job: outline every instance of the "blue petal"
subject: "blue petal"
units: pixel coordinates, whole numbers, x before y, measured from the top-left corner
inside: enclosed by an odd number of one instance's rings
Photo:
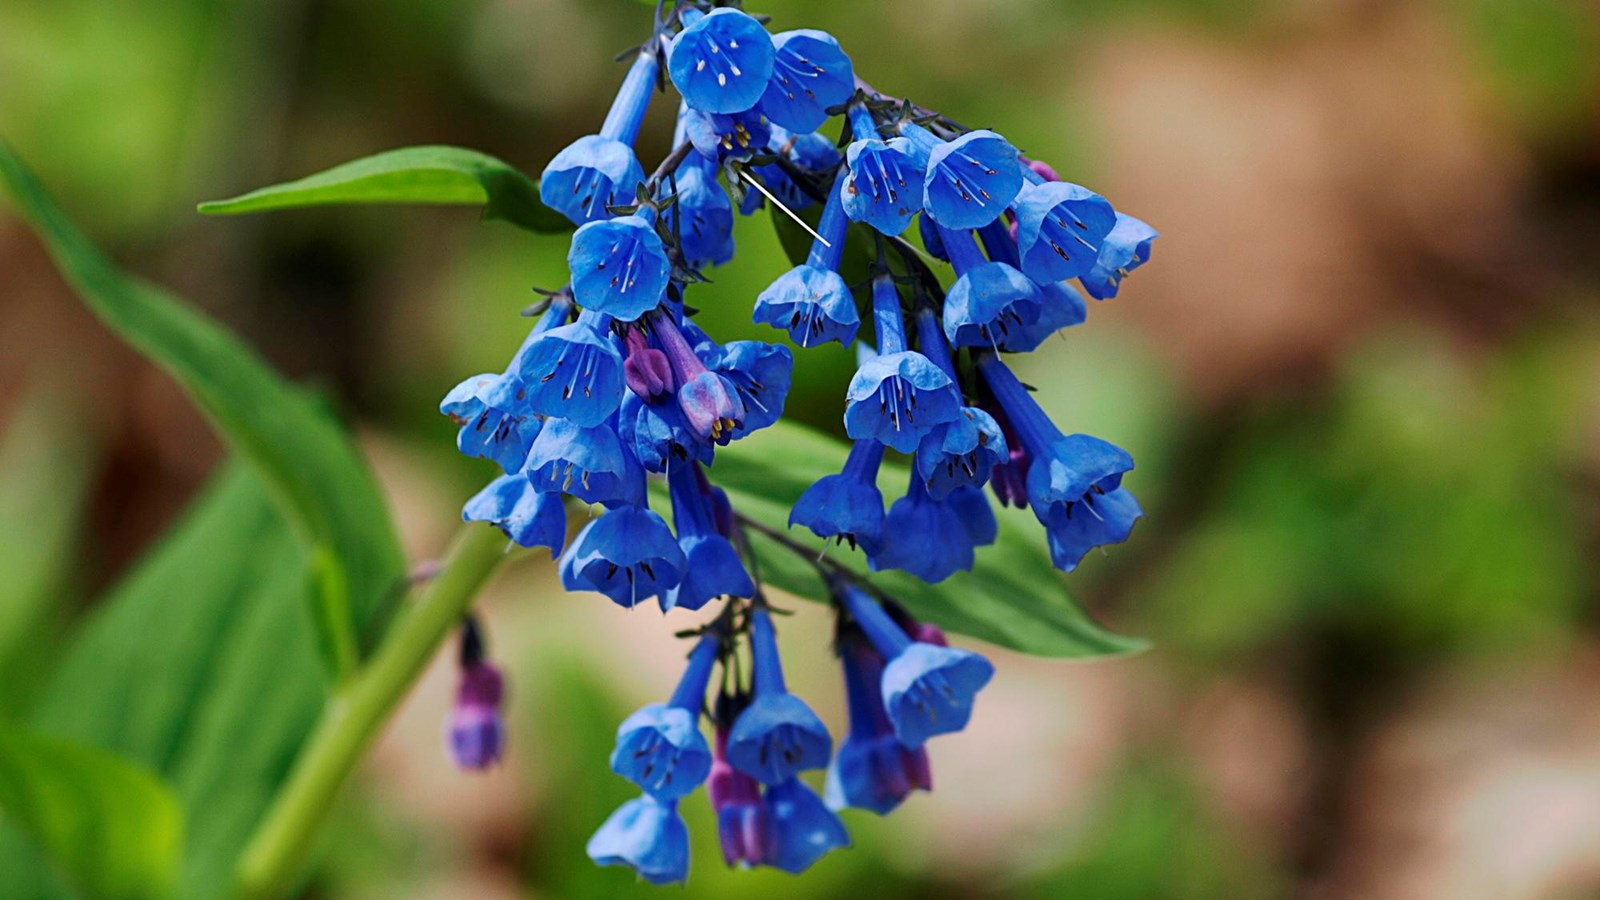
[[[836,537],[862,546],[869,554],[877,552],[882,542],[885,524],[883,498],[875,483],[876,474],[882,458],[882,447],[875,442],[858,441],[852,450],[843,472],[823,477],[808,488],[795,503],[788,520],[789,526],[802,525],[824,540]]]
[[[897,569],[908,572],[929,583],[941,582],[957,571],[970,570],[975,562],[974,543],[955,509],[949,503],[934,500],[928,496],[919,478],[913,477],[911,489],[891,507],[886,520],[882,545],[877,553],[869,553],[869,566],[874,571]]]
[[[535,490],[527,478],[519,474],[498,477],[465,504],[462,517],[466,521],[488,522],[499,528],[513,541],[523,547],[543,546],[549,548],[554,556],[560,552],[566,541],[566,518],[562,496],[558,493],[545,493]]]
[[[666,222],[676,230],[684,258],[691,267],[700,268],[727,263],[733,256],[735,248],[732,230],[734,214],[731,199],[703,162],[692,160],[681,166],[674,179],[676,204],[664,214]]]
[[[1017,353],[1033,352],[1049,338],[1062,329],[1080,324],[1086,320],[1086,304],[1080,293],[1067,282],[1054,282],[1038,285],[1041,307],[1038,320],[1033,324],[1009,330],[998,344],[1002,351]]]
[[[633,713],[619,726],[610,764],[613,771],[633,782],[659,801],[673,801],[694,791],[707,778],[712,762],[711,751],[698,726],[698,712],[662,704],[652,704]]]
[[[684,117],[685,134],[702,158],[715,162],[729,157],[747,158],[768,145],[771,139],[771,129],[757,109],[730,114],[713,114],[690,109]]]
[[[603,221],[591,222],[581,226],[573,236],[568,255],[573,296],[583,307],[605,313],[623,321],[632,321],[660,305],[669,279],[671,267],[662,242],[651,222],[637,214]]]
[[[584,427],[566,419],[549,419],[531,447],[524,472],[536,490],[544,492],[566,492],[588,503],[636,502],[643,496],[643,472],[630,452],[623,447],[615,431],[605,425]]]
[[[970,269],[957,280],[947,295],[943,317],[943,326],[947,337],[953,345],[960,347],[995,347],[1011,330],[1025,328],[1037,322],[1041,311],[1040,297],[1035,284],[1019,271],[1004,263],[988,262]]]
[[[1148,261],[1153,240],[1160,235],[1145,222],[1119,212],[1116,217],[1116,224],[1101,244],[1098,257],[1094,265],[1080,280],[1087,292],[1097,300],[1109,299],[1116,296],[1123,277]]]
[[[618,141],[596,135],[588,135],[580,138],[556,155],[546,167],[540,179],[540,196],[545,205],[560,212],[577,225],[610,218],[609,206],[633,203],[637,186],[645,181],[645,174],[631,147]]]
[[[572,591],[589,590],[603,593],[619,605],[632,607],[675,586],[681,577],[686,562],[682,551],[664,520],[652,511],[643,507],[623,506],[611,510],[593,521],[582,530],[562,558],[560,575],[565,588]]]
[[[1052,517],[1052,523],[1046,530],[1053,564],[1065,572],[1073,571],[1086,553],[1094,547],[1120,543],[1128,538],[1136,521],[1144,514],[1131,492],[1123,487],[1103,494],[1086,496],[1083,503],[1074,507],[1069,517],[1064,510]]]
[[[1056,516],[1062,514],[1065,505],[1078,502],[1094,487],[1108,493],[1120,487],[1122,475],[1134,467],[1133,459],[1125,450],[1098,438],[1082,434],[1074,434],[1053,442],[1042,456],[1036,456],[1030,463],[1026,481],[1030,504],[1039,520],[1048,527]]]
[[[750,109],[759,101],[773,70],[776,52],[771,38],[758,21],[741,11],[729,8],[717,8],[684,29],[672,42],[669,53],[668,68],[671,79],[687,103],[694,109],[709,113],[735,113]]]
[[[493,405],[491,401],[500,400],[501,386],[511,377],[491,374],[481,374],[465,380],[454,388],[441,402],[440,410],[460,427],[457,436],[457,447],[466,457],[492,459],[508,474],[519,471],[542,424],[522,402],[511,408]]]
[[[995,221],[1014,200],[1024,181],[1015,148],[999,135],[987,130],[977,130],[966,133],[952,141],[939,143],[929,151],[925,181],[925,204],[929,215],[943,227],[954,229],[978,228]]]
[[[816,266],[799,265],[780,277],[757,297],[753,318],[755,322],[786,329],[793,341],[803,347],[813,347],[834,340],[846,346],[853,340],[860,323],[859,316],[849,287],[836,272]]]
[[[587,846],[587,853],[598,865],[626,865],[651,884],[680,883],[686,881],[689,867],[689,850],[687,827],[677,812],[675,803],[662,803],[647,795],[627,802],[613,813],[591,838]]]
[[[882,686],[884,702],[897,736],[908,747],[919,748],[931,737],[964,729],[969,719],[974,696],[993,677],[994,669],[987,659],[969,651],[914,641],[885,667]]]
[[[769,837],[768,854],[763,863],[794,874],[802,872],[832,850],[849,846],[849,836],[842,822],[822,801],[813,790],[797,779],[791,779],[766,789],[762,801]]]
[[[853,377],[847,390],[844,420],[847,433],[853,439],[876,439],[902,453],[914,450],[923,436],[936,427],[957,419],[961,413],[960,397],[948,374],[920,353],[912,350],[878,356],[862,364]]]
[[[598,330],[590,313],[578,321],[552,329],[525,347],[511,366],[515,376],[504,379],[498,393],[492,396],[498,406],[506,408],[519,401],[536,414],[571,420],[583,426],[599,426],[619,408],[624,392],[625,376],[622,357],[608,333]]]
[[[1026,185],[1017,199],[1015,209],[1018,218],[1017,241],[1021,257],[1021,268],[1029,277],[1042,284],[1078,277],[1095,265],[1102,243],[1116,223],[1116,214],[1109,201],[1079,185],[1063,182],[1048,182],[1040,185]]]
[[[897,235],[904,231],[915,214],[923,208],[923,187],[926,158],[908,139],[897,137],[887,142],[875,139],[857,140],[847,150],[849,174],[844,187],[844,208],[851,221],[864,222],[884,234]]]
[[[973,407],[963,407],[954,421],[929,431],[917,448],[916,467],[930,496],[940,500],[960,486],[981,486],[986,483],[994,466],[1006,460],[1009,452],[1004,435],[997,422],[986,411]]]
[[[688,427],[676,402],[649,404],[630,393],[624,402],[619,418],[619,434],[626,446],[632,448],[643,468],[651,472],[664,473],[670,465],[693,461],[709,465],[713,459],[713,445],[696,437]]]
[[[924,247],[929,254],[942,261],[948,262],[948,257],[946,253],[942,238],[938,231],[938,225],[925,213],[918,218],[919,233]]]
[[[702,534],[680,538],[680,544],[687,561],[680,584],[662,595],[661,604],[663,611],[679,607],[690,610],[700,609],[711,599],[722,596],[751,597],[755,592],[755,587],[736,550],[726,538],[719,534]]]
[[[879,815],[886,815],[898,807],[914,789],[931,789],[925,750],[908,748],[892,733],[880,735],[852,733],[841,745],[828,770],[824,796],[829,807],[838,810],[847,807],[869,810]]]
[[[790,385],[793,365],[793,353],[785,346],[750,340],[731,341],[723,347],[714,367],[734,388],[744,408],[743,423],[733,431],[733,439],[739,439],[753,431],[768,427],[781,419]]]
[[[773,72],[760,102],[762,110],[772,122],[794,132],[813,132],[828,119],[827,109],[844,104],[855,90],[853,67],[833,36],[819,30],[803,29],[779,33],[772,38],[776,53]]]
[[[800,698],[790,693],[773,693],[756,697],[737,719],[730,734],[726,758],[733,767],[768,785],[776,785],[805,770],[825,768],[832,750],[831,737],[822,722]]]
[[[970,486],[955,488],[945,500],[961,520],[970,540],[978,546],[986,546],[994,544],[998,536],[998,523],[988,497],[981,488]]]

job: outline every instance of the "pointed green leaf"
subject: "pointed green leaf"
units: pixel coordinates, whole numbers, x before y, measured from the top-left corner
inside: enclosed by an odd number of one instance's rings
[[[1145,641],[1112,633],[1095,622],[1067,591],[1061,574],[1051,566],[1042,533],[1029,514],[1023,522],[1013,511],[1000,509],[1000,537],[994,546],[978,548],[976,567],[932,586],[901,572],[870,573],[869,580],[920,616],[946,629],[1018,651],[1046,657],[1076,658],[1133,653],[1144,648]],[[803,426],[782,422],[719,451],[711,475],[728,492],[735,509],[768,527],[788,532],[787,515],[800,494],[820,477],[841,471],[849,447]],[[826,600],[826,589],[809,560],[753,530],[750,534],[763,581],[808,599]],[[880,481],[887,499],[903,493],[910,474],[903,468],[885,465]],[[861,553],[829,549],[830,557],[865,575],[867,571]],[[788,533],[797,543],[822,550],[820,542],[802,528]]]
[[[237,214],[341,204],[414,204],[483,206],[485,219],[500,219],[533,232],[558,233],[573,230],[569,220],[540,202],[537,183],[499,159],[476,151],[448,146],[419,146],[392,150],[346,163],[297,180],[262,188],[237,197],[199,204],[199,212],[210,214]]]
[[[312,396],[280,379],[247,345],[205,315],[159,288],[121,272],[76,228],[6,145],[0,143],[0,176],[21,211],[87,305],[105,324],[176,379],[223,434],[260,473],[307,552],[318,560],[315,582],[326,589],[315,593],[320,646],[330,649],[328,663],[338,671],[353,660],[356,630],[375,622],[403,576],[402,556],[384,503],[371,472],[347,434]]]
[[[147,769],[110,753],[9,725],[0,725],[0,821],[10,821],[59,870],[75,892],[85,897],[130,900],[168,897],[176,881],[182,854],[183,815],[172,789]]]

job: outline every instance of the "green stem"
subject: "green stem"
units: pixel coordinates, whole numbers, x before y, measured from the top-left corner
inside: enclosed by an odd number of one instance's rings
[[[303,748],[287,780],[258,825],[241,858],[234,890],[243,899],[287,896],[296,885],[321,823],[342,785],[362,759],[383,724],[468,609],[476,595],[506,556],[506,539],[497,529],[475,524],[458,536],[440,574],[401,612],[366,665],[329,697],[317,726]]]

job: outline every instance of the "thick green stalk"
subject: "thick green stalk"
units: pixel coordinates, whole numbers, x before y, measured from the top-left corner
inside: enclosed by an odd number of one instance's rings
[[[242,898],[276,898],[294,890],[322,822],[340,788],[364,756],[385,721],[466,612],[476,595],[506,556],[506,540],[498,530],[482,525],[471,525],[459,535],[439,575],[398,616],[368,661],[329,697],[319,721],[280,792],[259,823],[239,862],[235,893]]]

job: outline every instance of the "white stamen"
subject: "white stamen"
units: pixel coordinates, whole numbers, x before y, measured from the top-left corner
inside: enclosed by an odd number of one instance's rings
[[[697,72],[704,70],[706,65],[706,60],[703,58],[697,62],[696,67]]]
[[[824,238],[807,223],[780,201],[766,188],[757,180],[751,177],[748,172],[741,171],[741,176],[745,182],[753,186],[771,202],[779,208],[824,246],[831,248],[832,244]]]
[[[722,73],[718,73],[717,78],[719,86],[726,86],[727,82],[726,75]]]

